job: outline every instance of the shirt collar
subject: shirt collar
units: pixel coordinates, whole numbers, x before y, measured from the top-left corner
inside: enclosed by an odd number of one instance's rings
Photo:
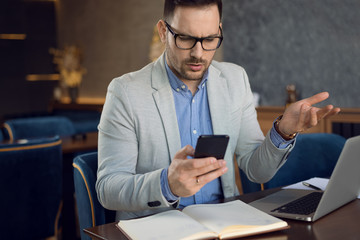
[[[165,65],[167,73],[169,80],[171,86],[174,90],[179,92],[180,90],[184,91],[188,91],[188,89],[187,85],[182,82],[173,72],[168,65],[166,59],[165,60]],[[202,80],[198,86],[198,90],[200,90],[206,86],[207,78],[208,80],[208,70],[207,70],[204,75]]]

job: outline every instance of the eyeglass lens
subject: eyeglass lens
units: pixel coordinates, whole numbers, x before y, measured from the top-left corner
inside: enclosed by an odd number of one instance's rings
[[[174,37],[176,46],[181,49],[186,50],[192,49],[196,44],[199,40],[204,50],[215,50],[220,47],[222,40],[222,31],[220,27],[221,36],[217,37],[198,38],[190,36],[177,34],[173,31],[170,25],[165,21],[166,26],[170,32]]]
[[[218,48],[219,47],[220,39],[221,41],[220,37],[197,38],[196,38],[189,36],[185,36],[179,35],[175,38],[175,42],[176,46],[182,49],[189,49],[193,48],[198,41],[200,41],[204,50],[214,50]]]

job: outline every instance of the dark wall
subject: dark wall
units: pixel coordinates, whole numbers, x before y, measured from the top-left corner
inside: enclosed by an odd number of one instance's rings
[[[244,67],[248,73],[253,91],[261,93],[261,105],[283,105],[286,100],[286,85],[294,83],[303,98],[321,91],[329,91],[332,99],[327,101],[342,107],[360,107],[360,17],[360,0],[293,0],[289,1],[281,0],[223,0],[224,8],[224,15],[223,24],[225,36],[223,54],[224,61],[234,62]]]
[[[55,69],[52,61],[52,57],[49,53],[49,47],[56,47],[56,34],[55,9],[54,2],[45,2],[10,0],[0,0],[0,34],[26,34],[26,38],[22,40],[6,39],[0,39],[0,118],[29,114],[46,112],[48,107],[49,102],[53,95],[53,89],[57,82],[51,81],[42,81],[32,82],[26,81],[26,74],[45,74],[54,73]]]
[[[83,65],[87,70],[80,87],[80,98],[105,98],[109,83],[114,78],[131,71],[135,71],[140,69],[151,61],[149,57],[150,53],[154,27],[162,16],[164,0],[109,0],[105,1],[91,0],[62,0],[57,1],[58,23],[58,39],[59,47],[62,48],[66,45],[76,44],[82,49],[84,58]],[[222,60],[222,49],[219,49],[214,57],[218,60]]]
[[[105,1],[91,0],[62,0],[58,2],[58,33],[59,47],[76,44],[82,49],[84,58],[83,65],[87,70],[80,87],[80,97],[104,98],[106,94],[108,85],[112,79],[128,72],[138,70],[150,62],[149,56],[150,44],[152,40],[153,29],[157,22],[162,16],[162,12],[163,0],[109,0]]]

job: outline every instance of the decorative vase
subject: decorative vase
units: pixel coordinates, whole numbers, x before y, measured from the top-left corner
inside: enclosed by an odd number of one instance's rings
[[[79,93],[79,88],[77,87],[68,87],[68,91],[71,104],[72,103],[76,103],[77,101],[77,100]]]

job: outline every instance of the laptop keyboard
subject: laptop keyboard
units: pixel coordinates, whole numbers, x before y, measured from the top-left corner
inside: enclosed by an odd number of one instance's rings
[[[308,194],[303,197],[302,197],[284,205],[280,206],[280,207],[273,210],[270,212],[289,213],[294,214],[307,215],[313,213],[316,209],[319,203],[322,196],[323,192],[313,192],[309,194]]]

